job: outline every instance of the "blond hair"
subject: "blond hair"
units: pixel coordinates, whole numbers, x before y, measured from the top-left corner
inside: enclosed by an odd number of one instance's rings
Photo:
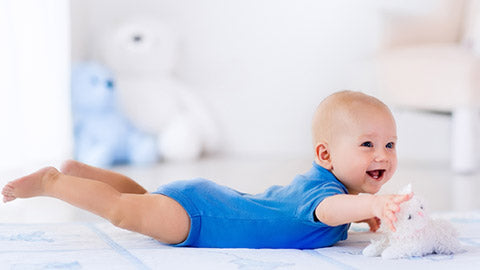
[[[329,141],[342,130],[341,128],[350,123],[345,119],[355,119],[362,108],[369,107],[381,108],[391,113],[388,107],[380,100],[372,96],[359,92],[347,90],[336,92],[325,98],[318,106],[314,114],[312,122],[312,136],[314,147],[321,141]]]

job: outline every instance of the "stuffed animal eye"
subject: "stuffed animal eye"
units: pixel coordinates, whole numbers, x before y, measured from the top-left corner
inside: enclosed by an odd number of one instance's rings
[[[411,220],[412,216],[413,215],[409,215],[408,218],[408,220]]]
[[[114,85],[113,80],[108,80],[107,79],[106,84],[107,89],[113,89]]]
[[[142,42],[143,38],[141,34],[137,34],[133,36],[132,39],[134,42]]]
[[[423,205],[419,207],[421,208],[420,209],[424,210],[422,209],[424,209]]]

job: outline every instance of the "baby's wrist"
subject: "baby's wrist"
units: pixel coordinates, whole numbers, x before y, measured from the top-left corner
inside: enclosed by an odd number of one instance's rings
[[[369,207],[370,215],[373,217],[380,217],[380,213],[378,213],[378,207],[377,207],[380,197],[376,195],[370,194],[366,195],[369,196]]]
[[[364,218],[365,219],[369,219],[374,217],[377,216],[376,209],[378,208],[376,207],[378,196],[371,194],[361,194],[356,196],[362,199],[358,201],[360,202],[359,206],[362,211]]]

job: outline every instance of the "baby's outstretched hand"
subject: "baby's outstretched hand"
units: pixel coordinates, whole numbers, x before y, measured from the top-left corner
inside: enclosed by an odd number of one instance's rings
[[[394,233],[396,230],[394,223],[397,219],[395,213],[400,211],[400,204],[404,202],[409,200],[413,196],[413,192],[408,194],[400,195],[375,195],[375,199],[373,205],[372,213],[388,226]]]

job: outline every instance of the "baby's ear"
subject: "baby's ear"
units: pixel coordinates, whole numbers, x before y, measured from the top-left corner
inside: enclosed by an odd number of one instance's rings
[[[315,158],[318,164],[324,168],[328,170],[332,170],[332,164],[331,157],[328,145],[326,142],[320,142],[316,145],[315,150]]]

